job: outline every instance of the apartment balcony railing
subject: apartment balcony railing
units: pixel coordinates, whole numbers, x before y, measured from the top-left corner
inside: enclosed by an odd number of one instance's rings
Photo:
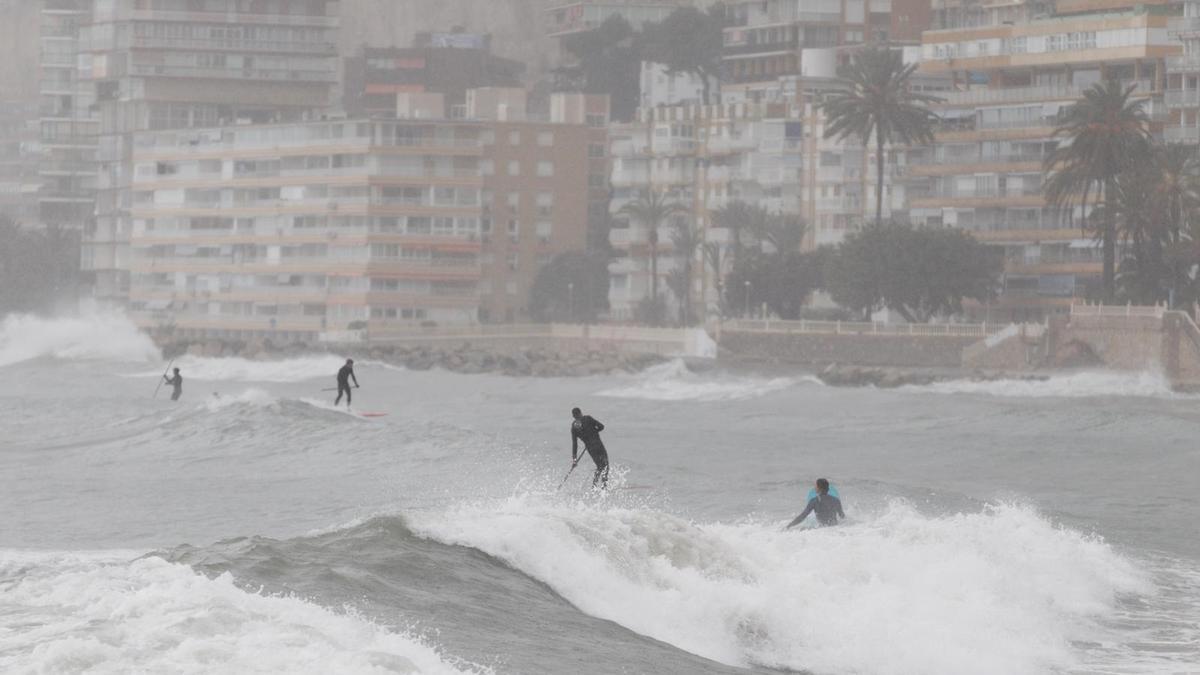
[[[313,82],[336,82],[337,76],[333,70],[309,70],[246,68],[240,69],[169,65],[132,64],[131,74],[137,76],[151,76],[220,79]]]
[[[199,39],[165,38],[146,36],[133,36],[122,44],[135,48],[167,49],[171,50],[190,49],[247,52],[320,54],[336,55],[336,44],[328,42],[307,42],[230,39]]]
[[[1180,90],[1170,91],[1166,92],[1165,99],[1167,106],[1170,108],[1195,107],[1200,106],[1200,90],[1193,89],[1184,91]]]
[[[1166,60],[1168,71],[1181,72],[1191,72],[1200,71],[1200,53],[1188,54],[1168,56]]]
[[[1200,17],[1175,17],[1169,20],[1168,27],[1168,35],[1173,38],[1200,33]]]
[[[1164,130],[1164,140],[1168,143],[1195,144],[1200,144],[1200,127],[1188,126],[1182,127],[1171,127]]]
[[[339,21],[337,17],[318,15],[274,14],[258,14],[237,12],[171,11],[167,10],[134,10],[129,15],[133,20],[142,21],[196,22],[242,24],[252,23],[285,26],[301,26],[333,28],[337,27]]]
[[[945,104],[954,105],[970,105],[1029,101],[1064,100],[1081,98],[1083,92],[1082,88],[1070,86],[1033,86],[1035,87],[991,88],[983,88],[958,92],[940,92],[935,95],[945,99]]]

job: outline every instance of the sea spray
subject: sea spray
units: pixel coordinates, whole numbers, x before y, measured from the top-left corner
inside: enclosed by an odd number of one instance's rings
[[[94,309],[88,309],[73,317],[46,318],[21,314],[7,315],[0,324],[0,367],[43,357],[51,357],[64,360],[106,360],[132,362],[153,362],[161,358],[157,348],[149,337],[143,333],[121,313]]]
[[[488,671],[453,663],[434,648],[409,635],[389,631],[357,616],[338,614],[296,598],[264,596],[240,590],[228,573],[211,580],[187,567],[151,557],[128,562],[111,556],[74,554],[36,556],[0,551],[0,572],[5,608],[0,624],[0,672],[177,672],[398,673],[441,674]]]
[[[1147,592],[1151,586],[1134,566],[1097,539],[1055,526],[1028,507],[998,506],[984,512],[937,518],[922,515],[903,503],[894,503],[879,515],[836,528],[781,532],[778,524],[698,524],[655,511],[549,503],[532,497],[516,497],[504,502],[459,507],[441,515],[414,515],[413,529],[446,543],[474,546],[543,581],[582,610],[699,655],[731,665],[758,665],[829,673],[932,674],[1042,672],[1074,664],[1071,641],[1099,634],[1098,617],[1111,610],[1119,594]]]
[[[683,360],[679,359],[652,367],[639,374],[625,377],[629,383],[601,391],[598,395],[613,398],[638,399],[661,401],[723,401],[755,398],[791,387],[802,381],[820,382],[812,378],[797,379],[784,377],[766,378],[720,374],[699,374],[691,372]]]
[[[1081,372],[1052,376],[1044,380],[990,380],[986,381],[954,380],[925,385],[904,387],[905,391],[936,394],[975,394],[1014,398],[1042,398],[1129,397],[1172,398],[1180,396],[1173,392],[1165,376],[1159,373],[1145,372],[1134,373],[1120,372]]]

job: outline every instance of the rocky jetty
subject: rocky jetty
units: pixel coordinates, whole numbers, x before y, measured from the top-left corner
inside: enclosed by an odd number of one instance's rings
[[[574,377],[621,372],[637,372],[667,360],[664,356],[642,353],[622,353],[614,351],[563,351],[542,347],[495,349],[485,345],[464,342],[439,346],[392,344],[332,348],[322,345],[289,344],[277,345],[268,340],[256,341],[204,340],[200,341],[170,341],[160,344],[164,354],[169,358],[185,354],[206,357],[235,357],[266,360],[293,357],[307,354],[335,352],[340,355],[378,361],[415,370],[427,370],[437,368],[460,373],[494,373],[522,377]]]

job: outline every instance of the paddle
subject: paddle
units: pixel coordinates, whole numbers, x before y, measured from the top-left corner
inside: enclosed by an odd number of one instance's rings
[[[168,365],[164,371],[163,375],[160,379],[157,386],[152,398],[157,398],[157,394],[165,380],[167,374],[170,370],[175,358],[173,358],[169,361]]]
[[[572,465],[564,478],[556,490],[556,491],[560,491],[567,481],[579,462],[583,455],[573,461]]]

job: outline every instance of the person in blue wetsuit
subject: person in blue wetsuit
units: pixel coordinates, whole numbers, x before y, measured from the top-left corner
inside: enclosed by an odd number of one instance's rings
[[[838,523],[839,518],[844,519],[845,517],[840,498],[830,493],[830,485],[827,479],[821,478],[816,481],[816,494],[810,498],[804,511],[788,524],[787,529],[795,526],[804,521],[810,513],[815,513],[819,526],[832,526]]]
[[[602,488],[606,488],[609,472],[609,463],[606,449],[598,434],[605,429],[604,425],[589,415],[583,415],[578,407],[572,409],[573,420],[571,429],[572,441],[572,467],[574,467],[582,457],[578,450],[578,444],[581,439],[584,444],[584,448],[594,461],[596,468],[593,479],[593,488],[598,485]]]

